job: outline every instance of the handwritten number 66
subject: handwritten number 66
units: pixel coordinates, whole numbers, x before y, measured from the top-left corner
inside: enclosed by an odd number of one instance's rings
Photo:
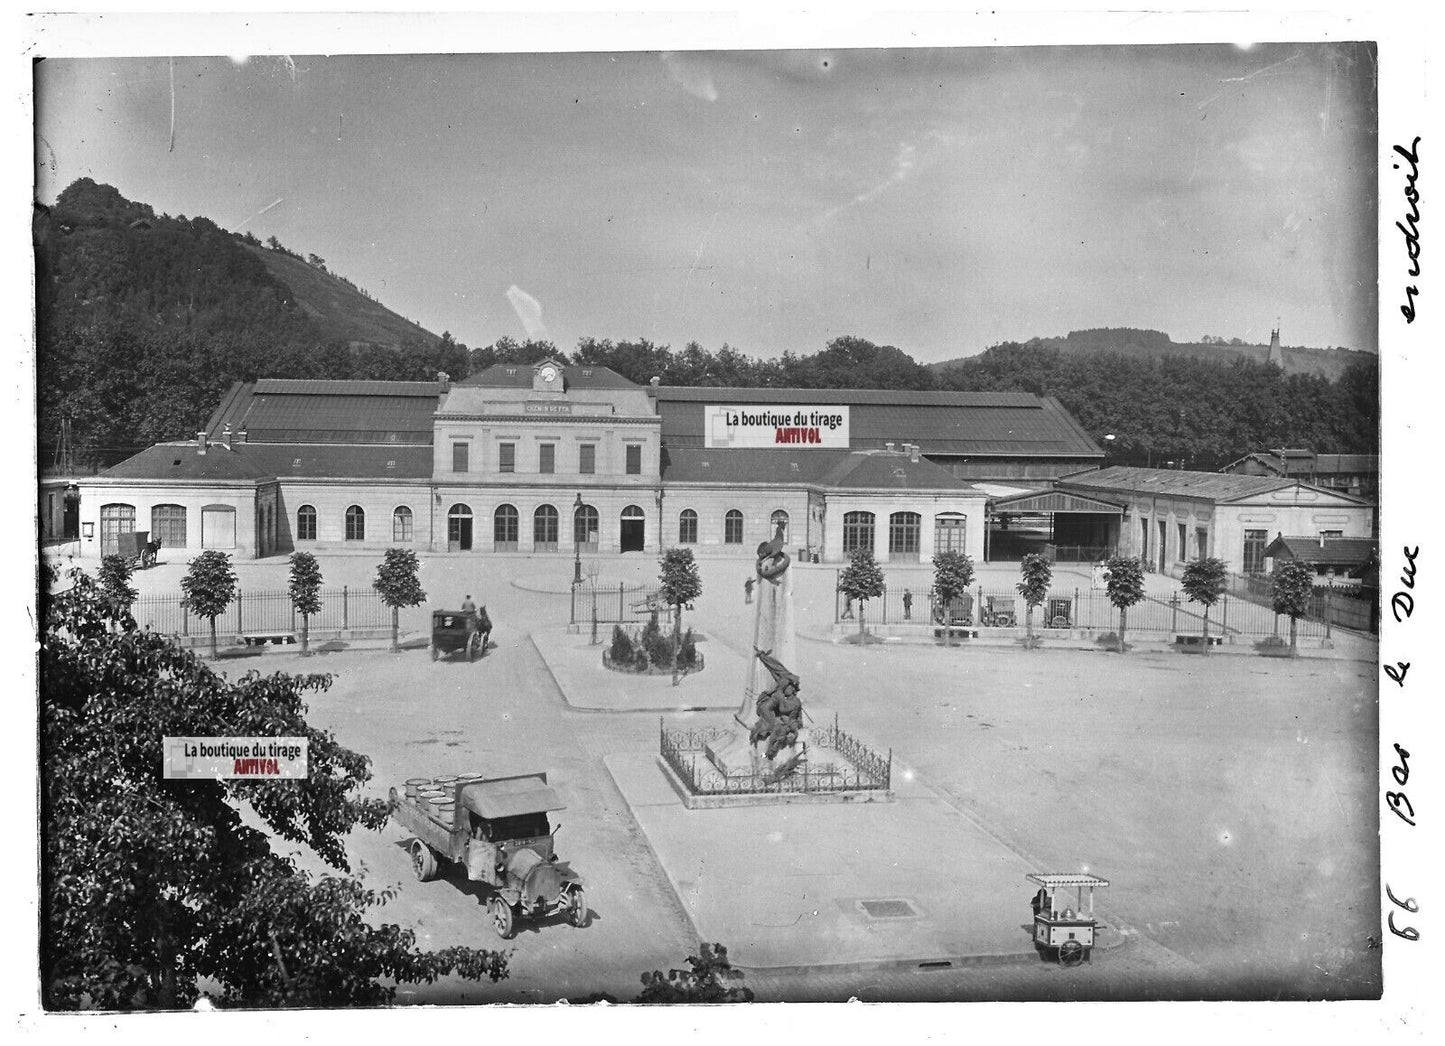
[[[1394,925],[1394,912],[1392,911],[1388,915],[1387,921],[1390,931],[1400,937],[1410,941],[1418,941],[1420,934],[1413,926],[1398,928]],[[1394,895],[1389,885],[1386,884],[1387,895],[1394,904],[1412,914],[1419,912],[1419,906],[1413,897],[1408,897],[1402,901]]]

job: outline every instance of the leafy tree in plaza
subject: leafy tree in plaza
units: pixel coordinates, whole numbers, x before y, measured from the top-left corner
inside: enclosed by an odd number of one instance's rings
[[[295,612],[301,615],[301,652],[303,656],[309,654],[309,618],[321,611],[320,589],[322,584],[322,575],[315,556],[311,553],[298,551],[290,555],[289,593]]]
[[[218,657],[216,619],[235,600],[238,589],[237,577],[232,567],[229,555],[215,550],[202,551],[193,561],[181,582],[186,604],[190,611],[208,620],[210,628],[211,657]]]
[[[348,876],[311,876],[282,852],[304,844],[334,870],[348,872],[344,840],[357,827],[380,829],[388,820],[384,801],[360,798],[359,789],[370,777],[368,760],[307,723],[305,699],[329,686],[329,676],[248,675],[230,682],[164,635],[140,629],[81,571],[70,572],[71,587],[47,599],[40,652],[41,926],[39,969],[43,1005],[60,1010],[186,1009],[198,999],[201,979],[217,986],[222,1006],[312,1007],[386,1003],[399,983],[426,983],[453,972],[470,979],[506,977],[506,956],[462,947],[436,952],[419,951],[412,931],[380,923],[370,913],[393,896],[390,890],[374,891]],[[165,736],[305,737],[309,775],[304,781],[166,780],[162,775]]]
[[[1120,624],[1118,638],[1118,653],[1124,653],[1126,649],[1125,636],[1127,609],[1142,601],[1145,595],[1142,563],[1138,557],[1113,556],[1106,563],[1106,584],[1109,601],[1120,611]]]
[[[1288,615],[1290,622],[1290,657],[1297,657],[1297,625],[1299,618],[1307,614],[1312,600],[1315,575],[1313,564],[1293,559],[1278,561],[1272,579],[1272,604],[1274,613]]]
[[[720,944],[700,943],[699,955],[687,957],[688,969],[671,969],[665,977],[660,970],[642,974],[643,992],[634,1000],[639,1003],[726,1003],[751,1002],[755,996],[752,990],[740,984],[730,986],[729,982],[741,981],[744,975],[742,971],[734,969],[728,960],[726,947]]]
[[[98,572],[98,580],[103,595],[111,601],[118,612],[129,612],[139,592],[128,584],[133,576],[133,566],[128,558],[119,554],[108,554],[103,557]]]
[[[1052,580],[1052,565],[1046,557],[1036,552],[1023,555],[1020,566],[1021,579],[1015,586],[1026,605],[1026,636],[1029,641],[1033,640],[1032,617],[1034,608],[1042,604],[1047,597]]]
[[[851,553],[849,565],[842,570],[839,579],[838,588],[849,601],[857,600],[859,604],[857,617],[860,637],[865,633],[864,620],[864,609],[868,600],[882,596],[884,585],[884,574],[875,559],[871,549],[861,548]]]
[[[933,555],[934,575],[932,589],[935,620],[941,612],[947,641],[951,646],[953,637],[952,628],[953,615],[952,609],[955,602],[964,598],[974,579],[974,565],[971,557],[958,550],[946,550]]]
[[[674,625],[672,641],[673,685],[679,685],[679,664],[678,651],[682,632],[681,619],[683,606],[694,602],[702,593],[701,579],[691,549],[674,547],[666,550],[661,557],[660,596],[665,603],[673,608]]]
[[[388,548],[385,553],[383,562],[379,566],[373,585],[383,602],[392,609],[392,624],[391,651],[399,650],[399,608],[420,605],[427,597],[418,580],[419,562],[414,551],[400,548]]]
[[[1199,603],[1204,607],[1203,624],[1203,652],[1207,654],[1209,649],[1209,611],[1227,588],[1227,571],[1223,560],[1211,557],[1199,557],[1186,564],[1181,583],[1184,591],[1190,601]]]

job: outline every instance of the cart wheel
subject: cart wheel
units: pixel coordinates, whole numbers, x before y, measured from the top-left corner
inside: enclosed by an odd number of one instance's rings
[[[414,840],[411,849],[411,853],[413,869],[417,879],[422,882],[430,881],[436,878],[437,871],[436,856],[429,846],[420,840]]]
[[[515,922],[513,910],[509,904],[500,896],[494,896],[490,902],[490,912],[495,929],[499,937],[504,940],[511,939],[515,931]]]
[[[579,886],[573,889],[569,895],[567,917],[572,926],[580,928],[587,926],[589,911],[586,902],[583,888]]]
[[[1058,950],[1058,963],[1062,966],[1074,966],[1080,964],[1084,957],[1084,949],[1082,943],[1076,940],[1070,940],[1062,943]]]

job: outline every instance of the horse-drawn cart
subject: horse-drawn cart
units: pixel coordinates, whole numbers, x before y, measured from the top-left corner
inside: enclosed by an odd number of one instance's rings
[[[151,540],[149,531],[133,531],[117,534],[118,553],[132,565],[140,569],[145,569],[155,565],[158,551],[162,543],[160,539]]]

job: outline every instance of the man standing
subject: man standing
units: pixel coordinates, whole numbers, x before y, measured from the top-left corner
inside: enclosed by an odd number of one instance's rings
[[[464,598],[461,607],[463,614],[474,619],[477,617],[477,607],[469,593]]]
[[[910,589],[905,588],[902,598],[903,612],[905,621],[911,620],[911,610],[913,597]]]
[[[748,576],[745,580],[744,586],[745,590],[745,604],[752,604],[753,589],[756,582],[756,578],[752,576]]]

